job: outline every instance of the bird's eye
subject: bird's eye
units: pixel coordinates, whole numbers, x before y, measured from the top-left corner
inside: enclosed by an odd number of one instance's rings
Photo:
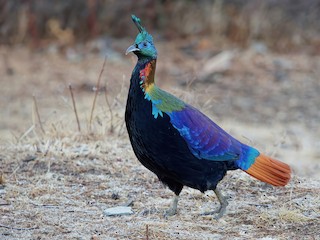
[[[143,45],[145,47],[147,47],[147,42],[144,42]]]

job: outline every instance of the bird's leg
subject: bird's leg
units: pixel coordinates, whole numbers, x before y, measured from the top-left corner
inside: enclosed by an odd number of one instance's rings
[[[214,211],[206,212],[200,215],[211,215],[217,213],[219,214],[216,216],[216,220],[217,219],[221,218],[224,214],[226,210],[226,208],[228,205],[228,201],[226,199],[218,189],[216,188],[214,191],[220,203],[220,208]]]
[[[170,208],[165,211],[165,216],[172,216],[176,214],[177,212],[177,206],[179,198],[179,195],[175,195],[174,197],[171,205]]]
[[[218,211],[217,212],[218,214],[216,218],[217,219],[221,218],[224,214],[226,210],[227,205],[228,207],[228,202],[227,200],[217,188],[214,191],[220,203],[220,207]]]

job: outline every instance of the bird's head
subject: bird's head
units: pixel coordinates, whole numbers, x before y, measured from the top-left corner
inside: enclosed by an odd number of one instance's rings
[[[139,31],[139,33],[135,39],[135,43],[129,47],[126,51],[126,55],[127,54],[131,52],[135,53],[138,57],[139,58],[143,58],[148,57],[153,59],[157,58],[157,51],[153,43],[153,39],[152,37],[141,24],[141,22],[139,18],[134,15],[132,15],[132,19]]]

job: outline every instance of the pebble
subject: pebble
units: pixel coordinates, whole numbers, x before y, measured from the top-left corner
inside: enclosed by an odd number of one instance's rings
[[[119,206],[110,208],[104,210],[104,215],[107,216],[114,216],[125,215],[129,215],[133,214],[132,208],[130,207],[122,206]]]

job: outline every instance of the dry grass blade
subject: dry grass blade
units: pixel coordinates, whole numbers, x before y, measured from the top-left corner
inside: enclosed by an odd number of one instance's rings
[[[34,124],[24,132],[18,140],[18,142],[25,138],[27,135],[28,137],[28,133],[29,134],[34,130],[35,126]]]
[[[114,131],[113,117],[113,113],[111,105],[108,99],[107,92],[107,83],[105,86],[105,98],[110,114],[110,133],[113,133]]]
[[[69,89],[71,96],[73,105],[74,111],[75,114],[78,127],[78,131],[81,132],[81,128],[78,115],[75,101],[73,93],[71,84],[69,84]]]
[[[33,99],[36,113],[40,127],[40,128],[43,133],[44,135],[45,133],[41,120],[39,112],[37,103],[35,95],[33,95]]]
[[[105,68],[106,61],[106,57],[105,57],[102,68],[99,75],[98,80],[96,85],[95,94],[92,107],[91,110],[89,125],[90,130],[91,130],[92,124],[93,114],[96,103],[96,99],[97,99],[98,92],[100,88],[101,77],[103,72]]]

